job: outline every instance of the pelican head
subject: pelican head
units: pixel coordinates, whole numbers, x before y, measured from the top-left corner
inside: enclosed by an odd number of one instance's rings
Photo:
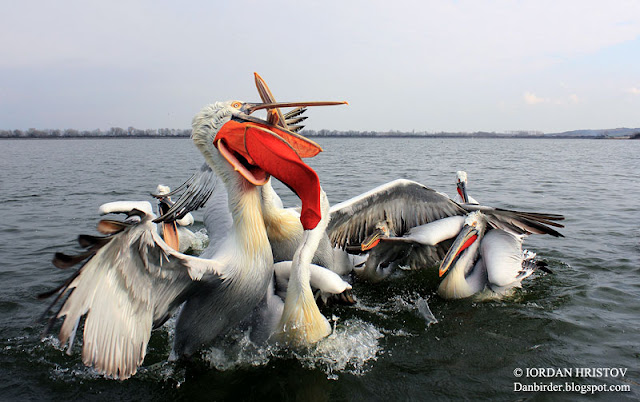
[[[156,194],[162,196],[169,194],[171,191],[170,187],[159,184],[156,189],[155,195]]]
[[[391,228],[391,222],[387,219],[383,220],[385,221],[380,221],[375,225],[375,229],[372,234],[363,241],[361,245],[361,250],[366,251],[371,249],[378,245],[378,244],[382,238],[387,238],[395,234]]]
[[[214,171],[226,182],[237,179],[238,173],[244,180],[242,187],[251,186],[261,186],[267,183],[270,176],[274,176],[294,191],[302,201],[301,219],[304,229],[312,229],[318,224],[321,215],[320,198],[320,186],[318,176],[301,158],[312,157],[323,151],[319,145],[301,135],[252,116],[253,112],[264,109],[268,110],[285,107],[316,106],[346,104],[346,102],[286,102],[252,103],[234,100],[211,104],[202,109],[194,118],[192,124],[192,139]]]
[[[460,263],[466,268],[472,264],[481,239],[486,229],[487,221],[484,215],[479,211],[475,211],[468,214],[465,220],[462,228],[443,260],[439,268],[439,276],[441,277],[451,269],[451,267],[455,267]]]
[[[167,212],[168,210],[174,203],[170,196],[174,194],[169,186],[158,184],[154,194],[153,192],[151,195],[159,200],[160,216]],[[186,213],[182,218],[174,220],[178,226],[188,226],[192,225],[195,221],[191,213]]]
[[[179,236],[177,232],[177,221],[172,221],[170,222],[163,222],[159,223],[159,227],[162,233],[164,240],[169,246],[175,250],[179,250],[180,248]],[[159,215],[165,214],[170,208],[173,203],[169,195],[171,191],[169,187],[159,184],[156,189],[154,196],[158,199],[158,211]]]
[[[469,203],[469,198],[467,194],[466,188],[467,180],[467,173],[464,171],[457,171],[456,173],[457,181],[456,185],[457,187],[457,191],[464,203]]]

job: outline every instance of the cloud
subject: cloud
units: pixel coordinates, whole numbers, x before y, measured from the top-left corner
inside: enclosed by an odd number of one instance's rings
[[[325,1],[214,2],[199,0],[183,3],[115,0],[106,2],[32,0],[28,2],[0,2],[0,36],[7,39],[0,44],[0,128],[65,127],[88,129],[121,126],[181,128],[188,125],[195,111],[210,101],[228,99],[255,100],[252,71],[260,72],[280,99],[348,99],[352,106],[314,111],[310,129],[375,130],[379,129],[465,131],[496,130],[530,124],[532,128],[554,131],[571,128],[577,121],[572,115],[558,118],[553,106],[581,107],[593,126],[637,125],[639,116],[634,109],[640,87],[634,67],[640,60],[640,2],[602,2],[595,0],[525,0],[459,1],[403,0],[391,7],[383,0]],[[407,116],[405,105],[412,104],[429,111],[428,115]],[[264,36],[264,20],[269,20],[269,37],[278,39],[268,46],[256,39]],[[613,99],[606,106],[617,113],[603,113],[601,99]],[[539,109],[535,121],[529,122],[531,108]],[[464,120],[457,117],[461,108],[468,112]],[[504,99],[508,106],[492,107]],[[503,107],[515,111],[505,116]]]
[[[534,105],[542,103],[546,103],[550,100],[543,98],[539,97],[533,93],[529,92],[525,92],[523,96],[525,103],[526,103],[530,105]]]
[[[523,95],[523,99],[525,103],[529,105],[546,104],[563,105],[580,103],[583,100],[576,94],[571,94],[565,97],[551,98],[540,97],[535,94],[531,92],[525,92]]]
[[[625,90],[625,92],[629,93],[633,95],[640,95],[640,88],[636,87],[632,87]]]

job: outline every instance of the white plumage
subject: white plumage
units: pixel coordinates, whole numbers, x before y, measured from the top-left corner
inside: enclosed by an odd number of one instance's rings
[[[69,296],[55,317],[64,319],[59,337],[62,343],[72,343],[80,318],[85,314],[83,361],[111,378],[125,379],[134,374],[144,359],[151,330],[166,321],[177,307],[185,302],[177,321],[173,355],[177,357],[188,356],[249,317],[260,303],[268,304],[273,295],[272,282],[274,273],[273,258],[262,210],[262,194],[259,186],[252,184],[246,176],[256,174],[258,167],[250,166],[240,172],[229,159],[234,160],[232,131],[226,136],[230,144],[220,144],[228,155],[223,157],[214,144],[217,132],[235,116],[241,119],[250,119],[243,111],[258,108],[238,101],[228,101],[206,106],[193,120],[193,140],[216,175],[225,184],[231,223],[224,233],[216,233],[216,245],[202,258],[182,254],[169,247],[157,233],[152,221],[155,217],[149,202],[119,202],[102,205],[101,213],[127,213],[125,223],[103,221],[100,226],[112,236],[106,238],[84,237],[82,242],[90,243],[88,252],[80,257],[89,259],[67,284],[63,285],[56,301],[65,295]],[[308,255],[305,251],[302,256],[303,265],[292,271],[309,283],[304,273]],[[59,254],[59,264],[64,265],[80,259]],[[261,129],[253,138],[272,134],[266,129]],[[299,170],[309,169],[299,161],[295,166]],[[261,144],[253,142],[254,149]],[[305,141],[299,135],[297,141]]]

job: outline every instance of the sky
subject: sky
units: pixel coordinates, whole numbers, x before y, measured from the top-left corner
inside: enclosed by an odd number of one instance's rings
[[[105,129],[116,127],[189,129],[192,117],[206,104],[221,100],[259,101],[252,76],[255,70],[266,80],[278,101],[347,100],[350,105],[310,109],[306,128],[335,130],[457,132],[534,130],[548,133],[590,128],[640,127],[640,1],[528,1],[351,1],[347,0],[295,1],[280,0],[260,1],[1,1],[0,9],[0,129]]]

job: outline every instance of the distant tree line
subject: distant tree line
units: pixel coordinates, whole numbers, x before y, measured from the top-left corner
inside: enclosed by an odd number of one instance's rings
[[[191,129],[171,129],[167,128],[155,129],[145,129],[113,127],[104,131],[100,129],[91,130],[61,129],[39,129],[31,128],[25,131],[21,130],[0,130],[0,138],[134,138],[175,137],[190,137]],[[487,132],[439,132],[413,131],[408,132],[392,130],[382,132],[374,131],[342,131],[321,129],[323,130],[304,130],[301,134],[311,137],[477,137],[481,138],[508,137],[543,137],[544,133],[537,131],[513,131],[505,133]]]
[[[640,139],[640,132],[636,133],[630,136],[630,139]]]
[[[318,130],[311,130],[307,129],[300,133],[306,136],[311,137],[393,137],[462,138],[586,138],[610,138],[607,131],[597,133],[568,133],[548,134],[538,131],[523,131],[489,132],[484,131],[470,132],[451,132],[403,131],[394,130],[384,131],[357,131],[353,130],[343,131],[322,129]],[[191,129],[171,129],[167,128],[153,129],[145,129],[113,127],[104,131],[100,129],[90,130],[64,129],[39,129],[31,128],[27,130],[0,130],[0,138],[140,138],[188,138],[191,134]],[[640,131],[626,138],[640,139]]]
[[[325,129],[321,130],[305,130],[301,133],[309,137],[464,137],[493,138],[502,137],[506,138],[517,137],[545,137],[545,133],[538,131],[511,131],[504,133],[477,131],[479,132],[440,132],[412,131],[408,132],[392,130],[382,132],[374,131],[356,131],[352,130],[346,131],[328,130]]]
[[[40,129],[30,128],[26,131],[20,130],[0,130],[0,138],[84,138],[88,137],[93,138],[108,138],[112,137],[121,138],[168,137],[188,137],[192,134],[190,129],[171,129],[167,128],[153,129],[139,129],[132,127],[125,128],[113,127],[104,131],[100,129],[90,130],[62,129]]]

